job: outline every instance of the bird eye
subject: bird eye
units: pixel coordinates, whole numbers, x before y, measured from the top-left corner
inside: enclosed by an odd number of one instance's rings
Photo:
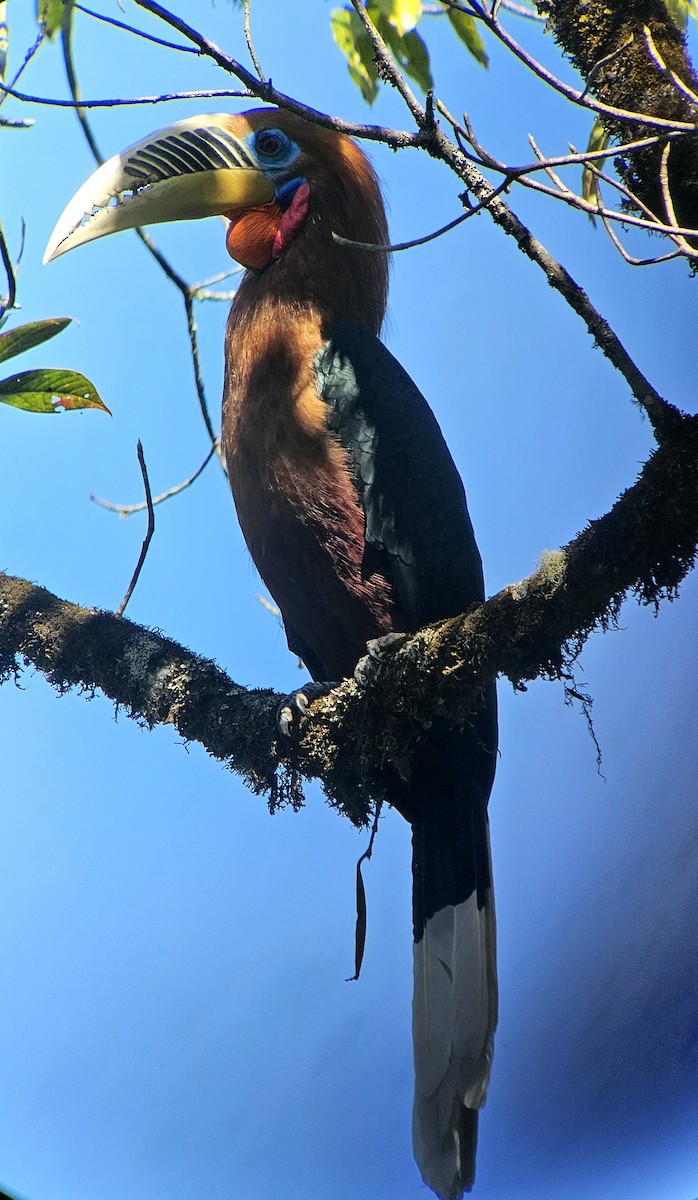
[[[255,136],[255,150],[265,158],[275,158],[288,148],[288,144],[287,139],[277,130],[262,130]]]

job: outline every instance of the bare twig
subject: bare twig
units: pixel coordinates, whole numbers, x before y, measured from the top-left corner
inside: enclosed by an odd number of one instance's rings
[[[501,7],[507,11],[530,20],[541,23],[545,20],[545,18],[524,4],[516,3],[516,0],[501,0]]]
[[[545,157],[532,138],[529,139],[538,157],[536,162],[518,166],[504,163],[492,156],[479,142],[466,113],[461,124],[442,103],[438,102],[439,110],[451,125],[458,142],[458,147],[464,158],[476,168],[483,167],[505,175],[508,183],[518,183],[593,216],[605,216],[608,220],[635,227],[651,233],[659,233],[676,241],[676,236],[696,236],[696,230],[682,229],[660,222],[646,205],[621,181],[600,172],[594,164],[598,160],[603,161],[609,157],[609,148],[592,151],[577,152],[573,146],[569,155]],[[578,164],[587,166],[598,179],[602,179],[645,214],[643,219],[624,210],[620,212],[598,206],[573,192],[551,169],[557,166],[568,166]],[[659,134],[622,144],[614,148],[614,154],[622,154],[687,136],[682,130],[674,134]],[[530,177],[536,173],[544,170],[554,180],[555,187],[551,188]],[[696,253],[687,248],[680,251],[682,256],[694,258]],[[461,138],[474,148],[472,154],[465,148]],[[665,256],[658,256],[657,261],[665,261]]]
[[[313,123],[365,140],[381,142],[395,149],[422,146],[424,141],[422,134],[383,126],[346,121],[319,111],[278,90],[269,81],[263,82],[204,35],[155,0],[133,0],[137,6],[155,16],[190,40],[201,49],[203,53],[229,74],[234,75],[253,95],[263,102],[276,105],[301,116]]]
[[[567,302],[585,323],[590,334],[606,356],[625,378],[635,398],[648,415],[656,435],[660,439],[674,429],[679,415],[676,409],[665,401],[646,379],[608,323],[595,308],[584,291],[508,206],[500,196],[493,196],[494,189],[462,153],[441,131],[437,131],[434,150],[466,184],[469,190],[481,201],[489,200],[487,210],[502,229],[515,239],[520,249],[543,270],[550,284],[563,295]]]
[[[173,267],[158,248],[148,233],[141,229],[136,229],[136,233],[167,277],[179,291],[184,301],[197,396],[200,408],[213,450],[217,453],[220,462],[224,469],[219,440],[212,426],[199,360],[197,332],[193,309],[193,298],[192,289]],[[96,161],[101,165],[104,160],[92,132],[84,107],[80,103],[80,93],[72,57],[72,8],[66,8],[64,16],[62,31],[62,43],[65,67],[72,98],[76,106],[76,112],[86,139]]]
[[[311,121],[363,138],[380,141],[397,148],[407,146],[418,148],[427,145],[430,152],[447,164],[484,206],[499,226],[515,239],[520,249],[543,270],[551,286],[558,290],[584,321],[592,337],[616,368],[623,374],[636,400],[647,413],[658,439],[673,431],[681,414],[658,394],[633,361],[615,333],[594,307],[583,290],[526,227],[459,148],[439,129],[423,130],[426,113],[413,96],[410,102],[403,93],[407,86],[403,80],[399,89],[421,129],[417,136],[373,126],[365,127],[327,117],[262,83],[208,39],[154,0],[133,0],[138,6],[152,13],[190,39],[225,70],[233,74],[261,99],[298,113]],[[471,0],[470,8],[450,0],[443,1],[451,7],[478,15],[498,31],[501,27],[492,22],[476,0]],[[669,125],[673,133],[678,129],[696,129],[693,123],[673,123],[641,118],[645,123],[659,128]],[[400,73],[389,54],[384,65],[397,86]],[[588,107],[595,107],[587,98],[580,102],[579,93],[560,84],[564,94],[570,93],[574,101]],[[637,114],[622,113],[625,118],[637,121]],[[354,1],[360,16],[361,0]],[[529,58],[518,46],[519,57]]]
[[[0,82],[0,92],[22,102],[48,107],[75,109],[96,109],[154,105],[164,103],[191,99],[252,98],[252,93],[242,89],[213,89],[179,92],[133,97],[92,100],[51,98],[22,92]]]
[[[682,252],[677,249],[669,253],[651,258],[640,259],[630,255],[618,237],[603,208],[599,207],[597,214],[600,218],[611,241],[628,265],[636,267],[653,266],[682,256]]]
[[[644,37],[649,56],[662,75],[668,78],[679,92],[693,104],[698,104],[698,95],[687,86],[678,76],[675,71],[668,68],[654,41],[650,30],[647,26],[643,26]]]
[[[191,486],[202,473],[216,452],[216,447],[212,445],[205,458],[198,468],[187,479],[162,493],[152,499],[152,508],[179,494]],[[90,493],[90,500],[96,504],[125,518],[148,507],[148,500],[130,505],[119,504],[105,500]]]
[[[27,67],[40,48],[44,40],[45,34],[45,22],[41,22],[39,28],[38,34],[34,42],[28,49],[22,62],[15,73],[10,83],[10,88],[14,88]],[[5,97],[0,95],[0,105]]]
[[[533,137],[530,133],[528,137],[529,143],[535,154],[541,167],[562,194],[569,194],[570,190],[562,181],[554,170],[552,165],[547,161],[539,149]]]
[[[266,79],[255,50],[251,32],[250,13],[250,0],[243,0],[244,20],[244,29],[246,42],[251,59],[260,80],[265,83]]]
[[[623,122],[640,123],[648,127],[678,131],[697,132],[698,122],[681,122],[639,113],[605,104],[566,84],[550,72],[509,35],[502,25],[491,17],[490,13],[476,0],[466,0],[465,4],[457,0],[441,0],[444,4],[457,11],[466,13],[482,21],[507,48],[536,75],[552,88],[574,104],[611,117]]]
[[[493,190],[491,198],[485,199],[470,207],[467,211],[437,230],[427,235],[401,243],[381,245],[356,241],[344,237],[333,232],[332,237],[337,244],[371,252],[392,253],[409,249],[432,242],[455,228],[471,217],[476,215],[483,209],[489,205],[491,199],[499,195],[510,186],[511,180],[507,178]]]
[[[677,220],[669,183],[668,171],[669,157],[672,145],[668,141],[662,152],[659,173],[660,183],[668,221],[676,233],[675,244],[689,256],[695,258],[697,252],[686,242]]]
[[[122,617],[137,583],[146,558],[155,527],[154,511],[149,480],[141,442],[139,438],[137,445],[137,453],[145,490],[146,504],[148,512],[148,524],[138,561],[131,580],[123,599],[115,612],[116,617]]]
[[[218,273],[191,286],[192,295],[194,299],[200,299],[203,291],[235,275],[240,275],[244,272],[245,268],[241,266],[236,266],[224,271]]]
[[[213,448],[218,456],[221,466],[225,469],[221,446],[210,417],[203,378],[201,370],[197,331],[198,331],[194,308],[194,298],[190,288],[184,295],[185,310],[187,319],[187,327],[190,344],[190,349],[197,395],[203,420]]]
[[[611,52],[597,61],[586,77],[585,86],[581,94],[581,99],[585,98],[590,88],[602,70],[622,54],[627,49],[634,43],[634,35],[631,33],[624,43],[617,47]]]
[[[128,32],[135,36],[166,48],[180,52],[200,55],[201,51],[196,47],[175,43],[160,38],[114,18],[92,10],[74,1],[73,8],[97,20]]]

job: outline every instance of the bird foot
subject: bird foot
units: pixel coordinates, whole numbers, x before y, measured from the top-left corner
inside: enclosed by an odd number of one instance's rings
[[[394,650],[406,640],[407,634],[396,632],[392,632],[380,638],[367,642],[367,654],[359,660],[354,670],[354,678],[360,688],[364,689],[377,679],[383,666],[387,653]]]
[[[307,718],[309,706],[315,700],[328,695],[338,685],[334,682],[310,682],[283,699],[277,710],[277,725],[283,737],[291,737],[294,723],[303,718]]]

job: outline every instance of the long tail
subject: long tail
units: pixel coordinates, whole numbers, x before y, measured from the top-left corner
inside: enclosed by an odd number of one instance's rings
[[[468,798],[460,797],[455,811],[439,804],[435,813],[413,823],[414,951],[413,1031],[415,1071],[413,1138],[415,1158],[425,1183],[444,1200],[457,1200],[473,1186],[479,1109],[485,1104],[493,1051],[493,1040],[497,1017],[496,934],[486,805],[488,796],[475,787]]]

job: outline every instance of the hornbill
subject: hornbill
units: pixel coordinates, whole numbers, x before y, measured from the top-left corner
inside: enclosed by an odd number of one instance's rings
[[[45,261],[110,232],[158,222],[222,215],[227,218],[227,252],[247,269],[233,301],[226,333],[222,442],[239,521],[251,556],[282,614],[289,648],[302,659],[315,681],[334,681],[351,674],[370,641],[460,613],[484,597],[482,570],[461,481],[434,416],[414,383],[378,339],[387,303],[387,256],[338,243],[332,236],[385,246],[388,229],[378,181],[365,155],[350,138],[284,110],[258,109],[239,115],[196,116],[154,133],[100,167],[69,202],[50,240]],[[458,729],[441,716],[417,739],[410,765],[384,769],[384,794],[412,826],[414,954],[413,1036],[415,1064],[414,1151],[423,1179],[443,1200],[454,1200],[473,1184],[478,1110],[485,1103],[497,1013],[495,933],[487,812],[496,759],[496,704],[493,684],[473,720]]]

